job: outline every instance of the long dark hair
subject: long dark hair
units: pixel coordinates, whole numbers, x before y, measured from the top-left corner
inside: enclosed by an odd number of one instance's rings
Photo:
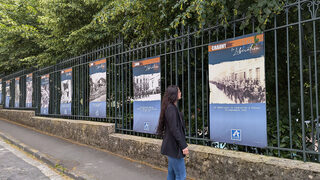
[[[166,90],[164,95],[162,99],[161,110],[160,114],[158,127],[157,130],[157,135],[162,136],[164,136],[163,135],[165,128],[165,112],[169,104],[174,104],[177,100],[178,102],[178,86],[172,85],[166,89]]]

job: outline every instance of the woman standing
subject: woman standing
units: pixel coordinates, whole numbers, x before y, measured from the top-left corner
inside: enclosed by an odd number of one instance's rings
[[[160,115],[159,124],[157,129],[157,133],[163,137],[163,140],[161,150],[161,154],[168,156],[168,173],[167,180],[182,180],[186,179],[186,171],[184,159],[185,155],[189,153],[186,142],[185,137],[185,123],[183,119],[182,115],[179,111],[177,105],[179,99],[181,99],[181,94],[180,89],[176,86],[169,86],[166,91],[162,100],[161,110]]]

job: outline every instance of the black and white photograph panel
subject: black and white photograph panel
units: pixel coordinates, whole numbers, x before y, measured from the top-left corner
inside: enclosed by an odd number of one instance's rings
[[[90,86],[90,102],[101,102],[106,101],[106,73],[104,72],[100,73],[95,73],[91,75],[90,76],[89,82]]]
[[[61,82],[61,92],[62,96],[61,97],[61,103],[71,103],[72,99],[72,87],[71,83],[72,85],[71,79],[67,79],[69,80],[65,80]]]
[[[32,81],[27,81],[26,84],[26,102],[28,103],[32,103]]]
[[[6,87],[6,96],[10,96],[10,84],[7,84]]]
[[[265,103],[266,100],[265,95],[265,84],[264,57],[259,57],[261,58],[256,58],[244,60],[228,62],[218,63],[220,64],[209,65],[209,74],[210,96],[210,104],[237,104],[260,103]]]
[[[41,85],[41,107],[44,108],[48,108],[49,106],[49,84],[44,84],[46,85]]]
[[[134,98],[135,101],[149,101],[160,100],[161,98],[161,91],[160,87],[161,83],[160,78],[160,71],[159,73],[145,74],[133,77]]]
[[[20,94],[20,88],[19,83],[16,83],[15,88],[15,102],[19,102]]]

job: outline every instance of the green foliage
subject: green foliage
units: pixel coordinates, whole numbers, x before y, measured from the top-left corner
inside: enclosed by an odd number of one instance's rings
[[[27,65],[34,65],[34,60],[36,55],[42,51],[37,42],[39,36],[39,32],[37,19],[39,14],[36,8],[36,0],[4,0],[0,2],[0,63],[0,67],[2,71],[10,71],[18,69],[26,66]]]
[[[7,73],[32,66],[43,66],[53,64],[60,60],[75,56],[89,50],[105,44],[122,35],[127,43],[135,44],[140,42],[151,41],[164,38],[164,34],[174,35],[175,28],[182,25],[201,28],[218,24],[228,26],[228,22],[234,18],[245,16],[247,20],[242,23],[242,28],[246,27],[254,16],[257,20],[256,30],[260,31],[264,29],[267,23],[273,14],[280,12],[283,5],[283,1],[269,0],[251,0],[247,1],[241,0],[232,1],[222,0],[182,0],[178,1],[158,0],[82,0],[78,1],[62,0],[0,0],[0,66],[1,70]]]

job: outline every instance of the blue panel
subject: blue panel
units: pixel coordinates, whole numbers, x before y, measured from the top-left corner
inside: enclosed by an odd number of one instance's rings
[[[71,115],[71,103],[61,103],[60,106],[60,114],[63,115]]]
[[[161,103],[158,99],[157,101],[136,101],[133,103],[134,117],[133,130],[139,132],[155,134],[158,124],[160,112]]]
[[[134,114],[133,121],[133,130],[137,132],[155,134],[158,124],[161,107],[161,97],[160,82],[161,78],[160,69],[160,57],[150,57],[152,58],[147,58],[134,63],[143,62],[148,62],[137,66],[133,67],[133,81],[134,95],[133,110]]]
[[[32,82],[32,76],[28,77],[26,79],[26,107],[30,108],[31,106],[32,108],[32,95],[33,91]]]
[[[94,117],[105,118],[106,116],[106,64],[105,62],[100,64],[96,64],[92,63],[92,65],[89,70],[90,80],[89,85],[90,83],[90,87],[89,108],[89,115],[90,117]],[[96,61],[96,62],[100,61],[101,63],[101,60]]]
[[[211,47],[213,51],[209,53],[209,74],[210,96],[210,137],[213,141],[250,146],[263,147],[267,146],[266,104],[265,83],[264,40],[254,44],[247,40],[258,34],[252,34],[232,39],[216,42],[209,45],[217,45]],[[236,42],[233,40],[241,40]]]
[[[19,80],[16,80],[15,83],[15,107],[18,108],[19,106],[20,95],[20,91]]]
[[[68,69],[68,72],[64,71],[61,72],[61,92],[60,109],[60,114],[65,115],[71,115],[71,111],[72,95],[72,70],[70,69]]]
[[[89,105],[90,107],[89,112],[89,116],[92,117],[105,118],[106,116],[106,102],[90,102]]]
[[[238,144],[250,146],[263,147],[267,146],[266,125],[266,107],[265,103],[257,103],[253,104],[210,104],[210,136],[212,140],[219,142],[224,142],[233,144]],[[240,130],[239,136],[235,135]]]
[[[49,106],[50,95],[49,82],[49,77],[46,77],[41,79],[41,104],[40,113],[43,114],[49,114],[48,110]]]

